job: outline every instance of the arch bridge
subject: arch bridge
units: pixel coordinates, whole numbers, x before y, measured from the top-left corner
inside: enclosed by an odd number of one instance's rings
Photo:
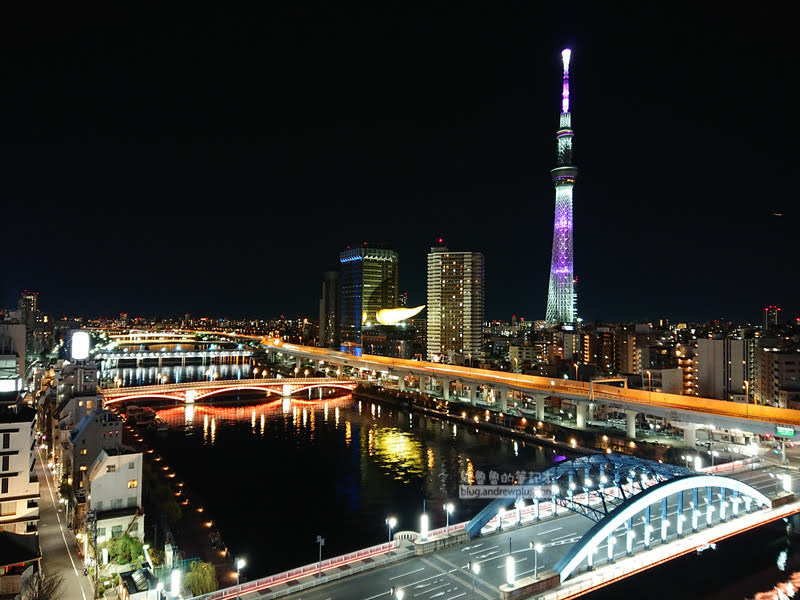
[[[220,394],[238,391],[262,391],[268,394],[276,394],[284,397],[314,389],[331,388],[351,391],[357,386],[357,380],[345,378],[325,378],[261,379],[255,378],[244,380],[230,380],[177,383],[133,387],[129,388],[110,388],[103,391],[105,405],[141,399],[161,399],[189,403],[204,400]]]
[[[655,541],[664,543],[705,528],[720,524],[755,509],[772,507],[772,501],[763,493],[741,480],[719,475],[714,475],[626,455],[596,454],[562,462],[538,474],[534,481],[526,483],[534,486],[533,493],[537,519],[541,500],[552,502],[554,516],[559,509],[571,510],[595,522],[554,566],[562,583],[582,566],[592,569],[597,552],[606,552],[609,563],[614,561],[616,542],[624,543],[627,555],[634,554],[634,540],[647,551]],[[514,500],[498,497],[465,526],[471,538]]]

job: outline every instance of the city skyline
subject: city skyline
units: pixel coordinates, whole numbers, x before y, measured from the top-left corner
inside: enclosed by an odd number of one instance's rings
[[[23,288],[39,291],[43,311],[58,314],[317,315],[320,282],[346,244],[386,241],[396,248],[403,265],[399,286],[413,304],[425,303],[425,254],[440,236],[450,246],[486,256],[486,318],[544,318],[552,226],[552,156],[561,48],[573,47],[573,98],[582,176],[575,195],[575,260],[582,319],[614,321],[664,317],[698,321],[721,317],[758,322],[764,305],[779,304],[789,318],[797,312],[798,290],[791,276],[791,190],[788,143],[795,125],[780,84],[793,63],[787,33],[768,11],[726,16],[739,26],[722,27],[713,8],[693,7],[692,18],[657,7],[589,8],[570,4],[550,9],[501,5],[489,13],[464,7],[460,12],[310,9],[287,13],[169,15],[128,14],[20,16],[6,41],[4,116],[0,180],[6,199],[6,230],[11,256],[4,266],[0,301],[12,309]],[[775,140],[763,131],[768,123],[781,127]]]

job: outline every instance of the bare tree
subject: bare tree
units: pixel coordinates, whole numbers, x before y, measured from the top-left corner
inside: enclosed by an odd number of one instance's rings
[[[62,574],[57,571],[51,571],[47,573],[40,571],[33,574],[30,578],[26,579],[21,587],[21,596],[22,600],[60,600],[64,593],[64,580]]]

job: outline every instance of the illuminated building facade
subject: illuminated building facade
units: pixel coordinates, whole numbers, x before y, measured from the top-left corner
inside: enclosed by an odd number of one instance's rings
[[[572,192],[578,169],[572,162],[572,143],[571,114],[569,108],[569,72],[570,50],[566,49],[562,52],[563,70],[562,107],[560,118],[560,127],[557,133],[557,167],[551,170],[551,174],[555,189],[555,210],[553,243],[546,312],[546,321],[551,324],[572,323],[576,320],[576,309],[577,301],[573,265],[573,225]]]
[[[427,361],[446,359],[451,354],[460,354],[474,362],[482,356],[482,325],[484,318],[484,298],[485,258],[481,252],[452,252],[443,246],[432,248],[427,258],[428,266],[427,293]]]
[[[385,247],[365,245],[340,251],[340,301],[339,306],[340,344],[361,344],[361,327],[376,323],[376,314],[380,309],[398,307],[398,286],[399,258],[397,252]]]

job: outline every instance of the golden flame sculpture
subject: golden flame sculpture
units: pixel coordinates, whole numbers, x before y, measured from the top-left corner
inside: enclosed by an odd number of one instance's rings
[[[401,321],[411,318],[421,312],[425,308],[425,304],[417,307],[409,308],[403,307],[379,310],[376,314],[376,318],[379,323],[385,325],[393,325]]]

